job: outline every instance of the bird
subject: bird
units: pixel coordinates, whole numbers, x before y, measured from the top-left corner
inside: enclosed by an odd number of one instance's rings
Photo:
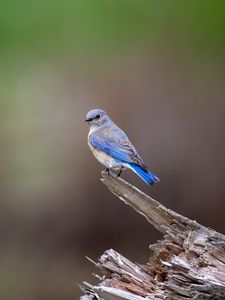
[[[119,177],[124,169],[130,169],[138,175],[146,184],[151,185],[155,183],[159,183],[160,179],[152,173],[144,163],[142,159],[139,155],[137,151],[130,141],[126,134],[113,122],[105,111],[101,109],[92,109],[87,113],[85,121],[90,125],[90,128],[88,136],[88,144],[91,150],[98,161],[105,166],[108,173],[110,173],[110,171],[115,172],[119,171],[117,175]]]

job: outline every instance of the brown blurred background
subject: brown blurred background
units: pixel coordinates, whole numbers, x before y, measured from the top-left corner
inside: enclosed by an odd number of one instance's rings
[[[124,1],[52,1],[3,0],[0,4],[0,137],[1,146],[0,165],[0,231],[1,235],[0,258],[0,287],[1,299],[45,300],[78,299],[81,294],[76,284],[84,280],[95,282],[91,274],[95,269],[85,258],[85,254],[95,260],[108,248],[113,248],[134,261],[145,262],[148,257],[148,245],[161,237],[142,217],[123,204],[108,191],[99,180],[102,167],[95,159],[89,150],[86,141],[89,128],[84,122],[85,114],[92,108],[104,108],[119,126],[126,131],[146,163],[162,181],[159,185],[148,187],[135,175],[129,172],[123,173],[123,177],[168,207],[205,225],[225,233],[224,213],[225,209],[225,83],[225,1],[215,1]]]

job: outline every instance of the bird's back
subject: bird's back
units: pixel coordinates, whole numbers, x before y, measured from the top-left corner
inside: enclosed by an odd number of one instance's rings
[[[105,127],[101,127],[97,129],[92,131],[92,133],[90,129],[89,140],[93,139],[97,140],[103,144],[104,144],[104,146],[109,148],[109,150],[117,151],[119,153],[124,154],[124,161],[126,162],[130,162],[134,163],[138,165],[145,171],[147,171],[147,168],[139,155],[137,151],[130,141],[125,132],[120,129],[115,123],[111,122],[110,126]]]

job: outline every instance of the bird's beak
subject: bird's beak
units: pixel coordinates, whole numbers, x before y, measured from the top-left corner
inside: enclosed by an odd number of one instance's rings
[[[89,122],[93,120],[90,118],[86,119],[85,118],[84,122]]]

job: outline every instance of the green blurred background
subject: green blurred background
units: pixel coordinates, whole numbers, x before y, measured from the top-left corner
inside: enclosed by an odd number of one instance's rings
[[[0,257],[0,299],[43,300],[78,299],[81,293],[76,285],[84,280],[95,281],[91,274],[95,269],[85,258],[85,254],[95,260],[108,248],[113,248],[133,260],[141,263],[147,260],[149,243],[161,237],[144,219],[111,195],[99,181],[101,167],[87,148],[86,137],[89,129],[83,121],[88,110],[97,107],[107,110],[115,122],[126,131],[145,161],[161,179],[161,184],[150,188],[129,172],[122,176],[167,206],[203,224],[225,233],[224,213],[225,205],[225,47],[225,1],[189,0],[119,0],[30,1],[0,0],[0,154],[0,232],[1,236]]]

